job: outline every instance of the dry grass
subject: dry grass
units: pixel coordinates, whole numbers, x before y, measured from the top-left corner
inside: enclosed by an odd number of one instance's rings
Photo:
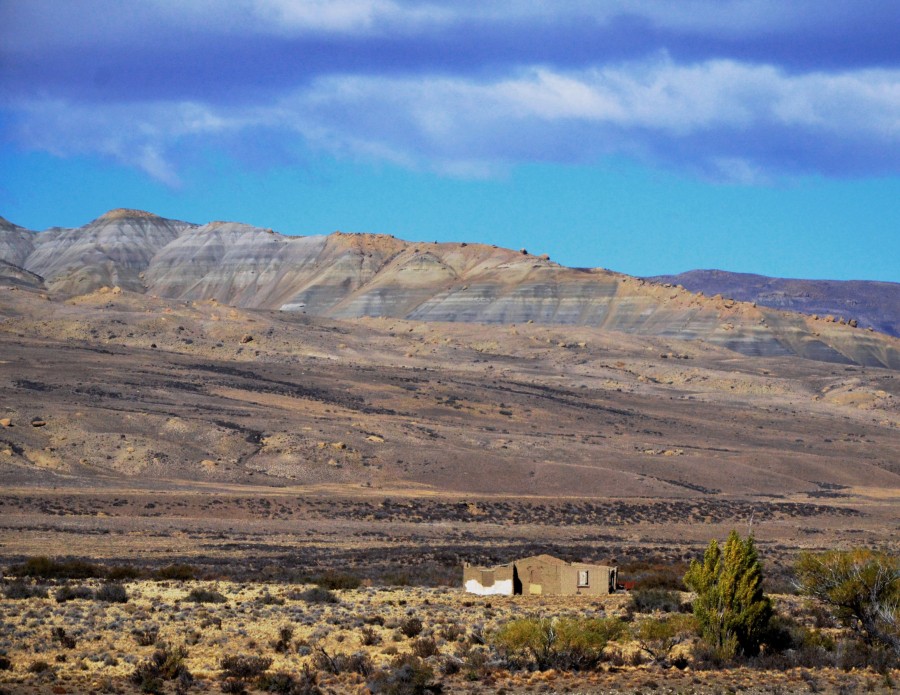
[[[649,692],[665,686],[668,692],[719,692],[731,685],[744,692],[857,692],[870,688],[885,693],[900,674],[880,675],[867,669],[846,672],[831,668],[737,668],[722,670],[663,669],[649,664],[636,666],[638,646],[628,638],[612,647],[609,658],[595,670],[580,673],[509,671],[490,649],[491,637],[499,627],[522,616],[547,617],[571,615],[586,618],[629,618],[630,597],[620,594],[600,599],[547,597],[476,597],[451,588],[365,588],[337,591],[338,603],[310,602],[302,597],[309,585],[212,581],[137,581],[127,582],[128,603],[111,603],[79,598],[61,604],[50,598],[0,599],[0,651],[9,661],[9,669],[0,671],[0,688],[11,693],[64,692],[137,692],[139,686],[129,680],[138,665],[146,662],[164,645],[187,650],[183,664],[194,679],[189,689],[209,688],[218,691],[225,675],[254,671],[300,677],[306,667],[314,667],[323,692],[366,692],[365,684],[403,655],[418,654],[447,692],[627,692]],[[226,602],[198,604],[188,598],[192,592],[219,592]],[[785,599],[781,610],[800,613],[804,608],[794,599]],[[88,579],[74,582],[96,591],[100,580]],[[165,693],[185,686],[174,681],[164,683]],[[421,620],[421,633],[409,628]],[[245,684],[253,688],[254,677],[247,676]]]

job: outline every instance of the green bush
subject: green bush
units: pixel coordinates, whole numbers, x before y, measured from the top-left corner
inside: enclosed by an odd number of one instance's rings
[[[703,639],[725,662],[741,653],[748,656],[756,655],[767,632],[772,613],[771,601],[762,592],[762,571],[752,536],[745,541],[733,530],[727,538],[724,549],[720,549],[716,540],[711,541],[704,555],[703,563],[693,560],[684,579],[686,585],[698,595],[692,607]]]
[[[848,551],[834,551],[818,554],[802,554],[796,569],[801,592],[820,601],[844,624],[854,630],[867,646],[887,648],[893,655],[895,660],[900,657],[900,559],[889,554],[863,549]]]
[[[493,636],[491,642],[513,667],[522,667],[543,670],[553,668],[565,670],[583,670],[592,668],[602,661],[604,649],[609,642],[618,639],[624,632],[624,624],[618,619],[555,618],[551,619],[525,619],[512,621],[503,626]]]

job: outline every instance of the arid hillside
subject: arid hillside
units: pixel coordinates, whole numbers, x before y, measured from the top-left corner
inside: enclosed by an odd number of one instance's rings
[[[214,222],[201,226],[165,219],[141,211],[113,210],[80,229],[52,229],[35,234],[4,221],[0,226],[0,278],[10,277],[10,284],[44,286],[54,298],[86,295],[105,286],[158,297],[183,300],[212,300],[246,309],[267,309],[334,319],[383,318],[417,321],[501,325],[533,323],[548,326],[581,326],[642,336],[701,341],[752,356],[796,356],[837,363],[900,368],[898,341],[888,339],[852,317],[808,316],[741,302],[720,293],[708,298],[668,282],[654,283],[601,269],[564,268],[545,256],[478,244],[405,242],[391,236],[335,233],[328,236],[289,236],[239,223]]]

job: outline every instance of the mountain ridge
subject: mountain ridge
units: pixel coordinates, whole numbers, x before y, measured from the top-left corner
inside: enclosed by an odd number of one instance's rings
[[[105,286],[177,300],[213,300],[243,308],[289,311],[337,319],[384,317],[433,322],[457,322],[504,325],[531,322],[550,325],[585,325],[632,334],[707,341],[746,355],[792,355],[824,361],[900,368],[900,343],[872,331],[872,326],[781,311],[719,295],[709,297],[667,282],[653,282],[600,268],[586,269],[567,268],[545,257],[486,244],[459,242],[407,242],[393,236],[336,232],[326,236],[290,236],[239,222],[212,222],[202,225],[163,218],[148,212],[118,208],[77,229],[58,228],[33,233],[10,223],[0,226],[0,259],[42,278],[50,294],[61,297],[84,295]]]

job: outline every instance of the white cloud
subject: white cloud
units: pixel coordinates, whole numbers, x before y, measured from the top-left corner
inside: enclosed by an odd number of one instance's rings
[[[759,181],[777,171],[777,141],[766,140],[798,131],[816,139],[822,149],[847,143],[866,148],[900,147],[900,70],[878,70],[790,75],[770,66],[717,60],[681,66],[665,58],[570,72],[538,65],[492,81],[440,76],[398,77],[347,75],[319,78],[306,87],[253,106],[212,106],[194,102],[120,104],[104,108],[61,101],[32,101],[18,106],[27,124],[19,135],[29,146],[57,153],[96,152],[130,164],[165,182],[174,181],[179,142],[237,134],[250,139],[258,127],[300,135],[307,144],[335,154],[387,161],[404,166],[477,177],[520,161],[588,161],[610,153],[640,154],[653,159],[684,139],[701,138],[709,142],[701,152],[682,154],[686,166],[705,169],[734,180]],[[817,152],[793,153],[790,165],[815,170]],[[722,133],[740,133],[752,146],[746,152]],[[767,152],[770,161],[760,162],[753,148]]]

